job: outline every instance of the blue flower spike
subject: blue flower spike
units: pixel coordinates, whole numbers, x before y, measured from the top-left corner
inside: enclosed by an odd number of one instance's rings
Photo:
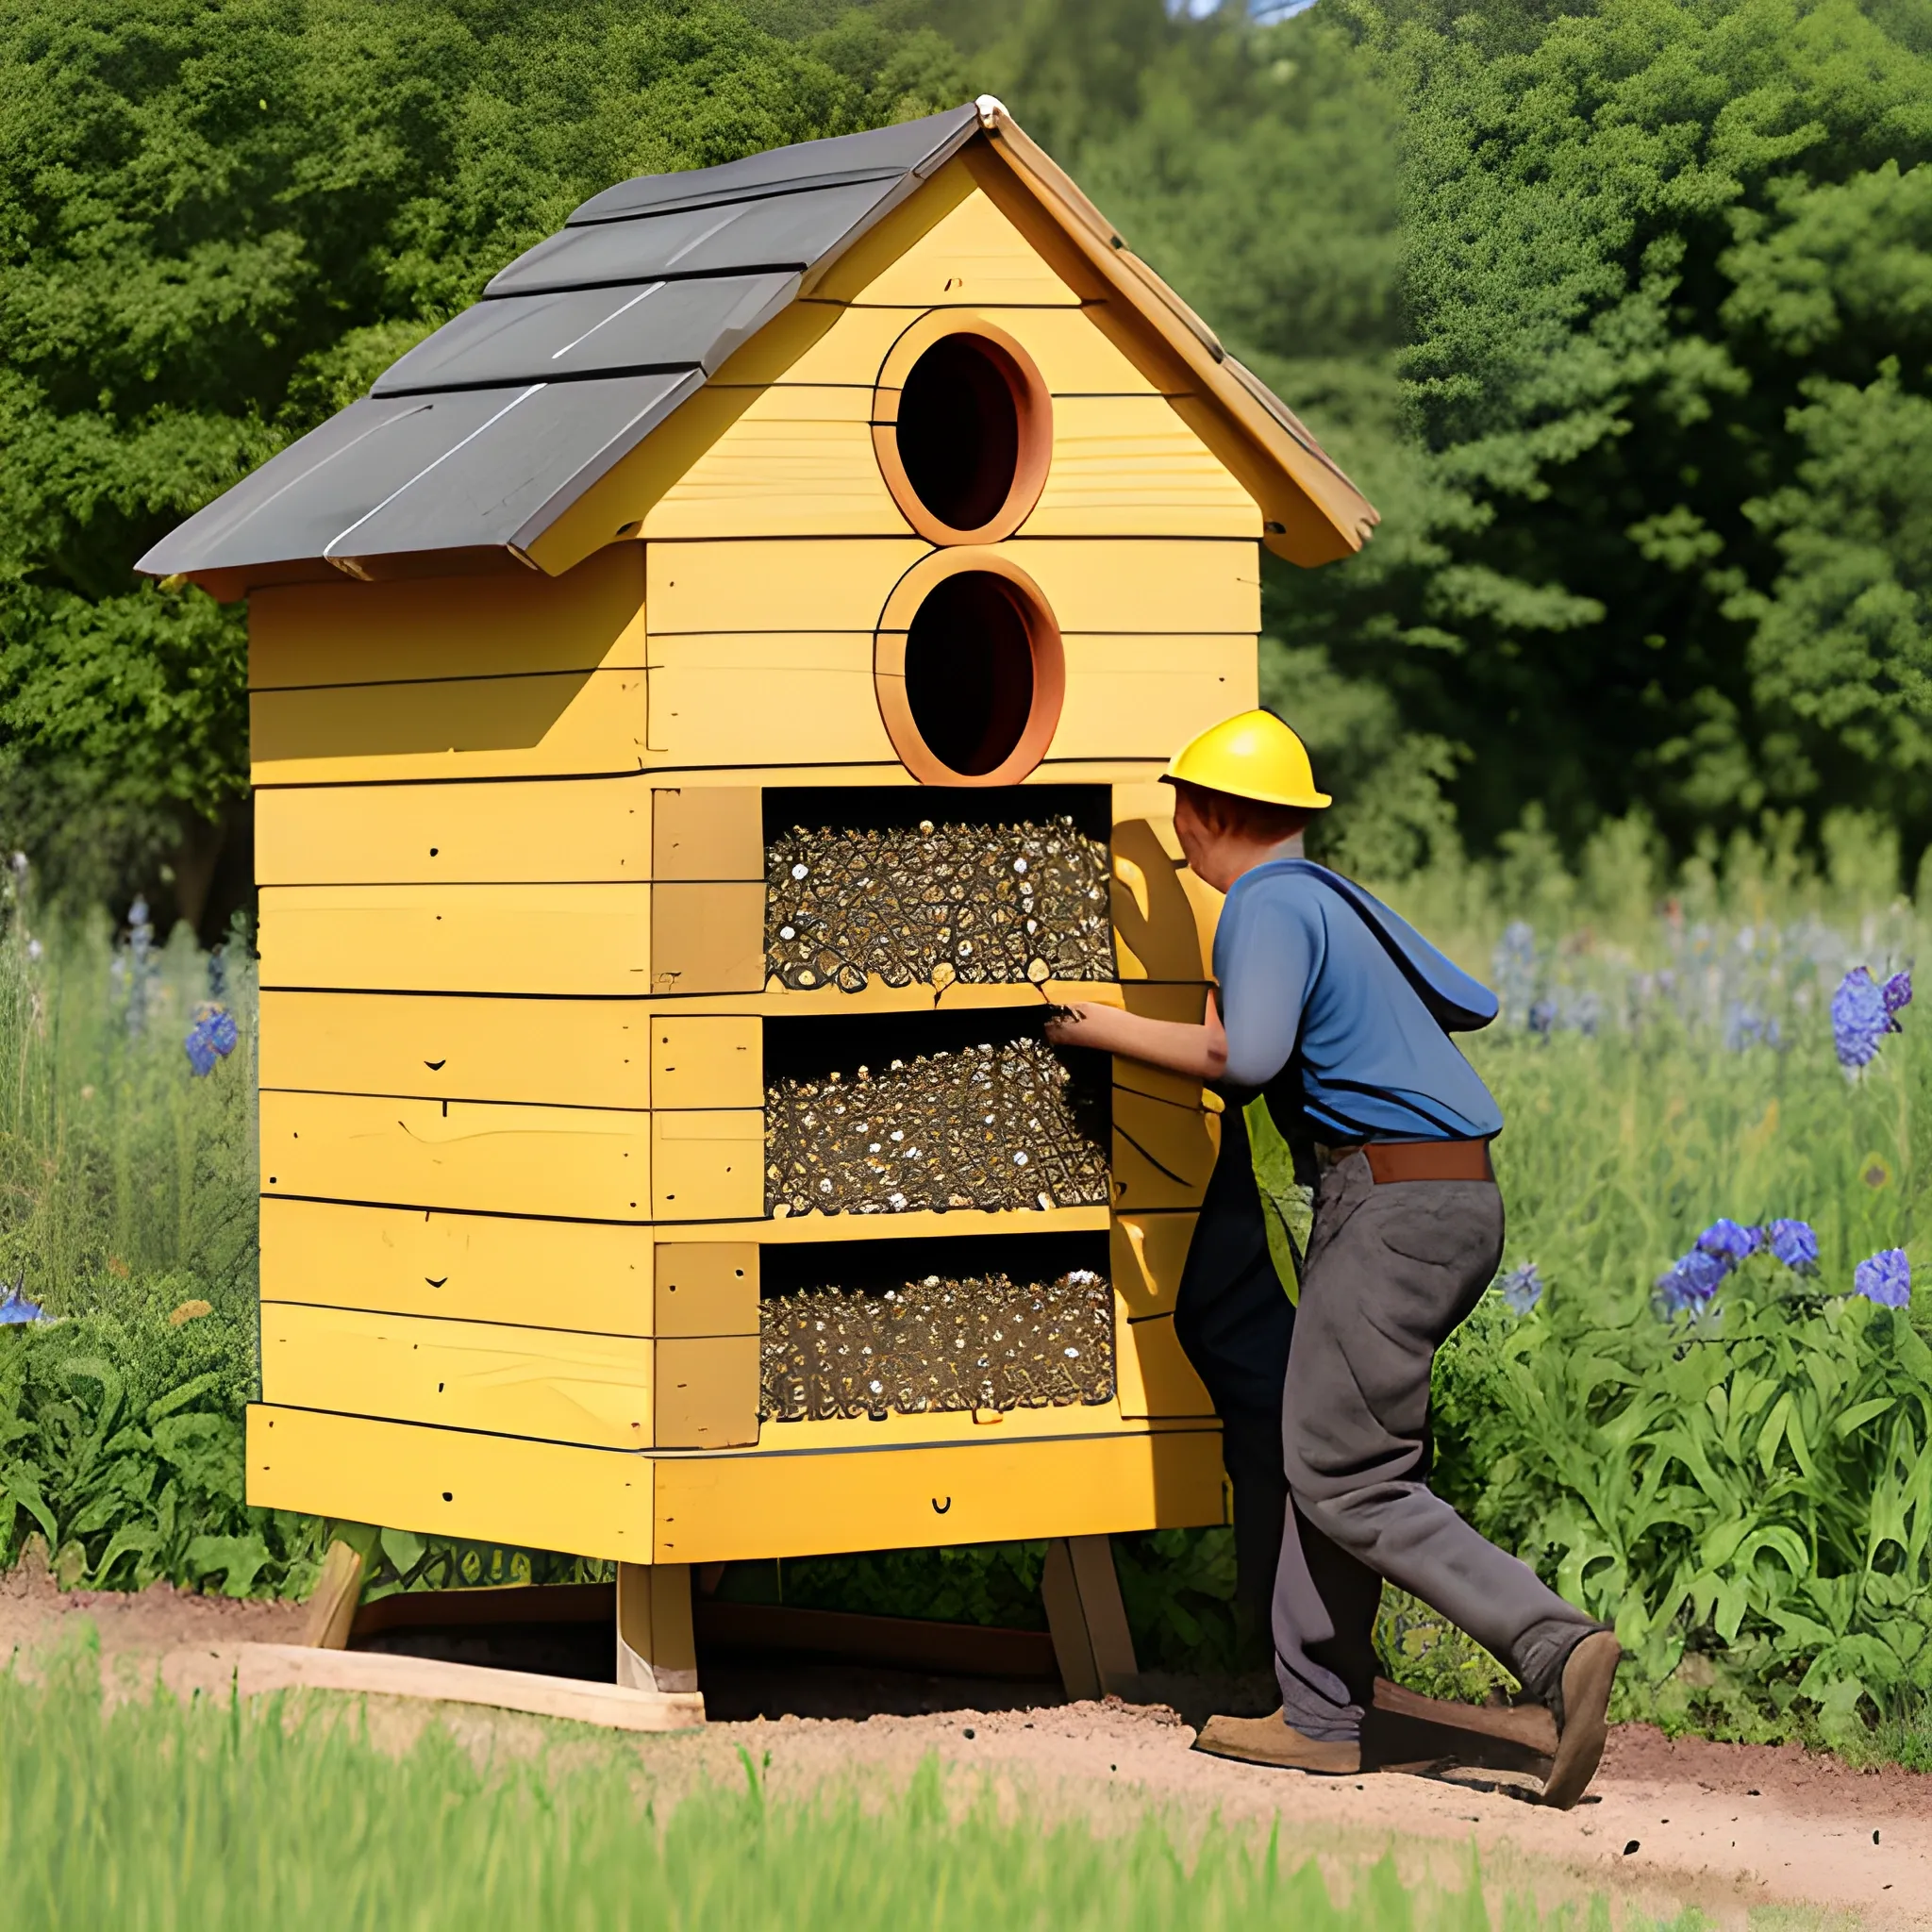
[[[1807,1271],[1815,1266],[1819,1254],[1818,1237],[1809,1224],[1800,1220],[1777,1219],[1771,1223],[1767,1231],[1770,1249],[1776,1259],[1788,1268],[1796,1271]]]
[[[1909,973],[1895,974],[1881,987],[1867,967],[1857,966],[1846,974],[1833,996],[1830,1008],[1837,1057],[1848,1073],[1864,1068],[1875,1057],[1885,1034],[1900,1029],[1894,1013],[1910,1000]]]
[[[1897,1309],[1907,1307],[1910,1298],[1911,1276],[1909,1261],[1905,1250],[1893,1248],[1880,1251],[1857,1265],[1853,1292],[1881,1307]]]
[[[43,1308],[25,1297],[21,1285],[17,1284],[8,1290],[4,1299],[0,1299],[0,1325],[25,1325],[49,1320]]]
[[[1531,1262],[1521,1265],[1503,1275],[1496,1285],[1512,1312],[1520,1318],[1525,1316],[1534,1309],[1541,1298],[1544,1289],[1537,1264]]]

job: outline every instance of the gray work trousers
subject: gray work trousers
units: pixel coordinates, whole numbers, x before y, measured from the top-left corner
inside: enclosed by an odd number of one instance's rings
[[[1437,1348],[1470,1313],[1493,1277],[1503,1245],[1503,1208],[1491,1181],[1375,1182],[1359,1152],[1334,1164],[1321,1176],[1286,1381],[1282,1434],[1291,1499],[1271,1615],[1285,1721],[1310,1738],[1336,1740],[1357,1736],[1376,1670],[1373,1628],[1384,1578],[1418,1597],[1490,1650],[1539,1700],[1548,1702],[1572,1647],[1599,1624],[1552,1592],[1528,1566],[1488,1542],[1428,1489],[1430,1374]]]

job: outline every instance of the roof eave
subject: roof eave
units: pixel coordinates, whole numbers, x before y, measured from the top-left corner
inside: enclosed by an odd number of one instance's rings
[[[1101,211],[991,95],[978,101],[985,152],[997,158],[1007,175],[1045,217],[1108,292],[1133,310],[1183,369],[1202,407],[1175,405],[1256,498],[1263,518],[1267,548],[1300,565],[1314,566],[1358,552],[1379,522],[1379,514],[1294,415],[1253,373],[1228,356],[1212,331],[1152,269],[1132,253]]]

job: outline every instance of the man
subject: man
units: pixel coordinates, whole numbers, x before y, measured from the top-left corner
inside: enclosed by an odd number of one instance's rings
[[[1164,776],[1176,787],[1175,830],[1191,870],[1225,895],[1213,950],[1219,998],[1197,1027],[1085,1004],[1048,1030],[1057,1041],[1121,1054],[1267,1097],[1273,1117],[1318,1173],[1314,1215],[1282,1393],[1281,1430],[1289,1498],[1271,1608],[1281,1710],[1268,1719],[1211,1719],[1198,1748],[1246,1761],[1343,1775],[1360,1768],[1359,1732],[1376,1672],[1372,1628],[1385,1577],[1427,1603],[1502,1659],[1555,1718],[1558,1736],[1543,1802],[1567,1808],[1581,1796],[1599,1761],[1619,1647],[1614,1635],[1548,1590],[1527,1566],[1490,1544],[1427,1489],[1429,1378],[1436,1350],[1472,1310],[1493,1277],[1503,1245],[1503,1211],[1488,1152],[1503,1123],[1492,1098],[1448,1036],[1494,1018],[1495,998],[1360,888],[1301,857],[1303,828],[1331,799],[1315,790],[1306,748],[1280,719],[1254,710],[1216,725],[1182,748]],[[1272,1335],[1247,1276],[1205,1280],[1191,1256],[1175,1323],[1211,1393],[1238,1382],[1243,1332]],[[1216,1269],[1241,1255],[1215,1204],[1218,1170],[1197,1238]],[[1235,1338],[1235,1354],[1216,1351],[1223,1329]]]

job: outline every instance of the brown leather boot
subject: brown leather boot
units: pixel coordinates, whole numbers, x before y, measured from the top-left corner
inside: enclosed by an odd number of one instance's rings
[[[1350,1775],[1361,1770],[1361,1753],[1358,1740],[1324,1740],[1310,1739],[1286,1724],[1281,1709],[1269,1717],[1246,1719],[1220,1716],[1211,1717],[1197,1738],[1194,1748],[1202,1752],[1247,1763],[1296,1770],[1315,1774]]]
[[[1622,1648],[1613,1631],[1600,1629],[1574,1645],[1563,1666],[1557,1713],[1558,1734],[1556,1751],[1541,1800],[1544,1805],[1565,1809],[1574,1807],[1583,1795],[1599,1764],[1607,1740],[1607,1709]]]

